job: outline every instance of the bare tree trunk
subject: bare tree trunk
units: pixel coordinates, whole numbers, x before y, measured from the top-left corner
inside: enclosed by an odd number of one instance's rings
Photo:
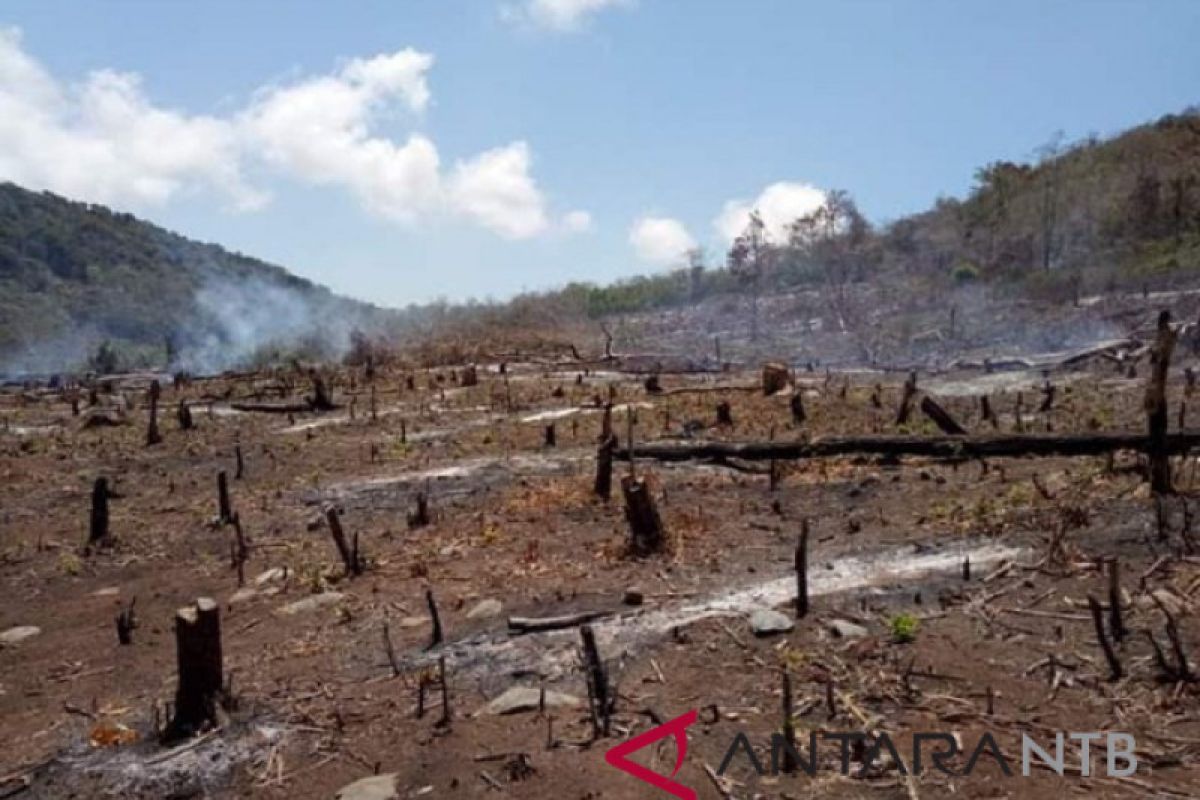
[[[1166,388],[1170,362],[1177,339],[1177,332],[1170,326],[1170,312],[1165,310],[1159,313],[1156,341],[1151,350],[1151,374],[1146,388],[1145,401],[1148,429],[1148,440],[1149,476],[1152,492],[1159,494],[1173,494],[1167,437],[1169,419]]]

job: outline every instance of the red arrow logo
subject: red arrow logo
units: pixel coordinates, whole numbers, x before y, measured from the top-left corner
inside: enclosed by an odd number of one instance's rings
[[[604,754],[606,762],[642,781],[682,800],[696,800],[697,795],[695,791],[672,780],[682,767],[687,753],[687,738],[686,729],[698,720],[698,710],[691,710],[683,715],[612,748]],[[677,756],[676,766],[669,777],[661,775],[628,759],[629,755],[672,735],[674,736]]]

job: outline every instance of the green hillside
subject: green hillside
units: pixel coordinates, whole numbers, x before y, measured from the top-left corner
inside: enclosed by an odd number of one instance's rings
[[[371,306],[342,298],[275,265],[182,237],[126,213],[0,183],[0,371],[49,371],[80,364],[108,340],[127,365],[166,366],[169,350],[177,367],[218,368],[236,363],[267,344],[290,344],[303,340],[341,342],[353,326],[368,324],[380,313]]]

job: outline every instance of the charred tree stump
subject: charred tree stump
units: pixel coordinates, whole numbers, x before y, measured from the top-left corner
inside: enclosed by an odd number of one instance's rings
[[[993,429],[998,429],[998,419],[991,407],[990,401],[988,395],[981,395],[979,398],[981,417],[981,421],[990,423]]]
[[[594,631],[590,625],[585,624],[580,629],[583,648],[584,662],[587,673],[587,680],[594,736],[609,736],[611,726],[612,700],[610,696],[610,688],[605,668],[597,647]]]
[[[249,556],[249,550],[240,519],[240,515],[235,512],[232,518],[232,523],[235,533],[233,556],[233,566],[237,572],[238,587],[244,586],[245,580],[245,572],[244,568]]]
[[[1123,670],[1104,628],[1103,615],[1100,604],[1093,596],[1088,595],[1088,602],[1099,643],[1109,667],[1111,680],[1118,681],[1123,675]]]
[[[1147,416],[1149,445],[1147,450],[1151,491],[1157,494],[1173,494],[1169,454],[1167,446],[1168,412],[1166,385],[1170,362],[1177,338],[1177,332],[1170,326],[1170,312],[1165,310],[1159,313],[1156,340],[1151,351],[1151,373],[1146,389],[1144,406]]]
[[[719,426],[732,427],[734,424],[730,403],[727,401],[720,401],[716,407],[716,424]]]
[[[1122,602],[1120,586],[1120,576],[1119,560],[1115,558],[1109,558],[1106,563],[1108,583],[1108,591],[1110,626],[1113,639],[1119,643],[1123,641],[1128,632],[1123,622],[1122,609]]]
[[[408,515],[407,522],[410,529],[415,529],[427,526],[431,521],[431,517],[428,506],[428,496],[426,491],[422,490],[417,493],[415,500],[416,506],[415,510]]]
[[[242,449],[240,445],[235,445],[235,480],[241,480],[244,476],[244,461]]]
[[[796,753],[796,735],[793,717],[794,712],[792,683],[789,672],[785,667],[782,671],[782,685],[781,690],[782,734],[787,745],[783,750],[784,754],[780,770],[786,774],[793,774],[798,768]]]
[[[796,611],[797,618],[802,618],[806,616],[809,610],[808,583],[807,577],[808,565],[808,555],[809,523],[807,519],[803,519],[801,523],[801,530],[795,552],[794,560],[797,584]]]
[[[771,362],[763,364],[761,372],[762,388],[764,396],[770,396],[786,389],[790,379],[790,371],[785,364]]]
[[[1056,387],[1047,380],[1042,389],[1043,398],[1038,410],[1041,413],[1045,413],[1051,410],[1056,396]]]
[[[221,524],[226,524],[232,521],[233,516],[228,488],[227,476],[225,470],[220,470],[217,475],[218,501],[218,519]]]
[[[129,606],[118,613],[115,619],[116,630],[119,644],[123,646],[132,645],[132,632],[137,626],[135,612],[136,596],[130,602]]]
[[[556,429],[554,424],[548,424],[544,430],[544,444],[546,448],[555,448],[557,443],[556,436]]]
[[[1024,431],[1024,424],[1022,415],[1023,403],[1023,396],[1021,392],[1017,392],[1015,400],[1014,411],[1014,430],[1019,433]]]
[[[168,728],[166,739],[176,739],[192,735],[217,722],[216,711],[224,687],[219,607],[215,600],[201,597],[193,605],[181,608],[176,612],[175,627],[177,654],[178,684],[175,700],[174,716]]]
[[[357,576],[362,574],[362,562],[357,551],[357,536],[353,549],[347,541],[335,506],[330,505],[326,509],[326,516],[332,537],[347,574]]]
[[[881,385],[877,383],[873,388],[870,397],[870,402],[873,408],[880,409],[883,407],[882,400],[882,389]]]
[[[442,704],[442,716],[436,724],[437,728],[448,729],[452,722],[452,712],[450,702],[450,697],[447,673],[446,668],[446,659],[443,654],[438,660],[439,670],[439,681],[441,690]]]
[[[325,382],[315,369],[309,371],[309,376],[312,384],[313,394],[309,400],[309,404],[312,409],[316,411],[327,411],[332,410],[336,407],[332,400]]]
[[[461,386],[466,387],[472,387],[478,385],[478,380],[477,369],[475,365],[469,365],[463,369],[461,376]]]
[[[927,395],[922,398],[920,405],[921,411],[934,422],[941,431],[948,435],[966,435],[967,431],[939,404]]]
[[[663,525],[647,480],[630,474],[622,478],[621,485],[626,505],[626,516],[631,532],[631,550],[635,556],[645,556],[660,552],[665,546],[665,537]]]
[[[645,379],[644,384],[644,388],[648,394],[660,394],[663,390],[661,384],[660,378],[658,374],[652,374]]]
[[[98,477],[93,484],[88,544],[99,544],[107,541],[110,534],[109,523],[109,509],[108,504],[110,496],[107,477]]]
[[[613,455],[618,443],[615,436],[610,436],[598,447],[596,472],[594,484],[594,493],[606,501],[611,498],[613,463]]]
[[[1190,366],[1185,368],[1184,372],[1185,380],[1185,395],[1190,396],[1193,394],[1196,386],[1197,378],[1195,370]],[[1200,341],[1199,337],[1196,341]]]
[[[793,423],[797,425],[803,424],[806,419],[806,413],[803,400],[803,394],[798,386],[790,399],[790,407]]]
[[[898,426],[907,424],[911,414],[911,403],[917,391],[917,373],[912,371],[903,386],[901,399],[897,411],[895,423]]]
[[[190,407],[185,399],[180,399],[177,409],[177,417],[180,430],[189,430],[194,427],[194,423]]]
[[[440,645],[444,639],[444,635],[439,612],[432,589],[426,589],[426,599],[431,621],[431,641],[426,649],[431,650]]]
[[[148,395],[149,405],[149,418],[147,430],[146,441],[147,447],[160,443],[162,439],[157,420],[158,404],[161,392],[159,381],[155,380],[151,382]]]

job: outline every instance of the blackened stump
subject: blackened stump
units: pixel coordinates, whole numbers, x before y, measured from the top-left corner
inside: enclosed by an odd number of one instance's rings
[[[661,552],[665,544],[665,537],[663,525],[648,484],[644,478],[628,475],[622,478],[621,485],[626,505],[626,517],[631,531],[631,549],[634,555],[643,556]]]
[[[178,686],[175,699],[175,713],[167,731],[166,739],[176,739],[192,735],[217,722],[216,711],[224,687],[219,607],[214,599],[201,597],[193,605],[181,608],[176,612],[175,627],[177,654]]]

